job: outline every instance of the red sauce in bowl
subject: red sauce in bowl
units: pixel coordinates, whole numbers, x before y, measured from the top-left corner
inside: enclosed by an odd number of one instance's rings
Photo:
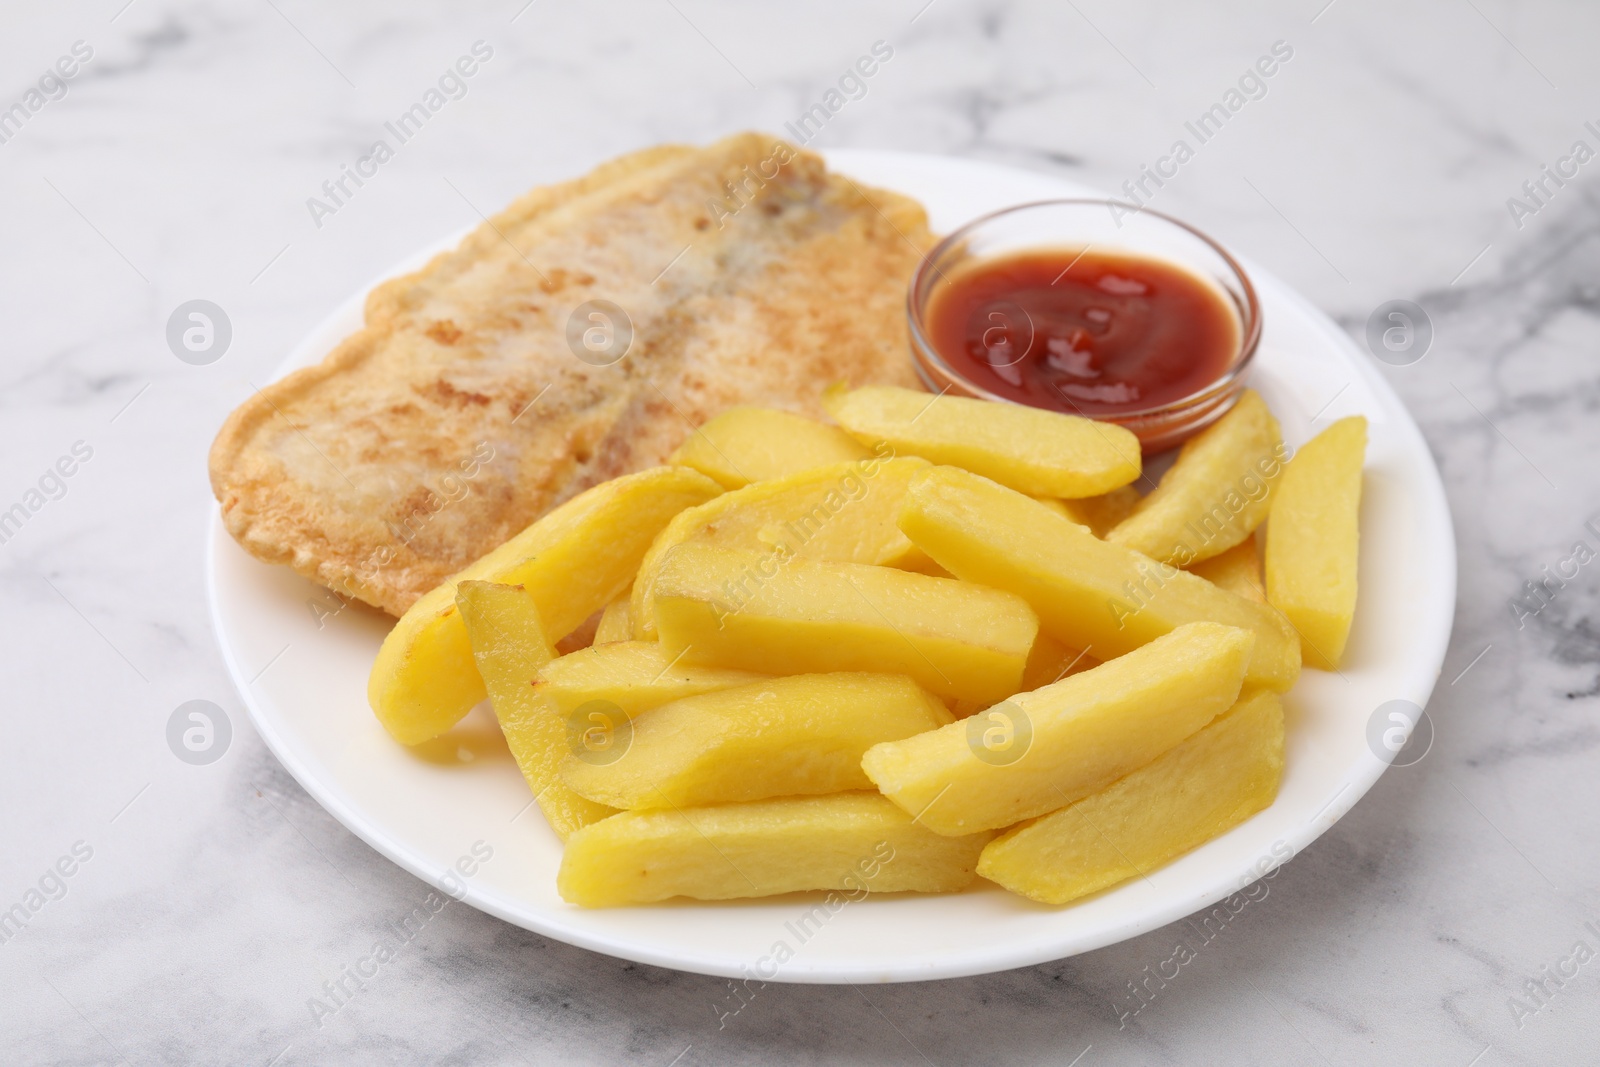
[[[1042,249],[978,261],[948,275],[934,287],[924,316],[928,341],[958,375],[998,396],[1035,406],[1095,417],[1160,407],[1199,392],[1224,377],[1240,354],[1240,316],[1222,291],[1181,266],[1159,259],[1086,250]]]

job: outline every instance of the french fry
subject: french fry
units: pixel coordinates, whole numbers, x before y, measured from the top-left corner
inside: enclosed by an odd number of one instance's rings
[[[1141,471],[1141,450],[1137,437],[1120,426],[1017,404],[1004,404],[885,386],[869,386],[853,390],[833,389],[824,394],[823,403],[835,420],[861,442],[872,447],[886,442],[898,454],[913,455],[975,471],[1029,495],[1068,498],[1099,496],[1135,480]]]
[[[602,614],[594,636],[593,644],[605,644],[632,640],[634,629],[631,610],[631,589],[608,604]]]
[[[1221,588],[1258,603],[1267,603],[1261,559],[1257,550],[1255,538],[1251,537],[1225,552],[1185,568],[1191,573],[1206,579]]]
[[[619,809],[682,807],[762,799],[775,796],[825,794],[873,788],[860,766],[863,752],[878,742],[902,739],[953,721],[942,703],[902,675],[833,672],[785,677],[685,698],[655,709],[634,722],[630,745],[620,759],[592,762],[579,753],[566,758],[561,778],[578,794]]]
[[[672,456],[670,462],[696,468],[730,491],[755,482],[784,477],[817,467],[870,458],[871,452],[839,428],[783,410],[755,407],[735,407],[725,410],[698,428]]]
[[[1105,534],[1106,539],[1181,568],[1216,555],[1244,541],[1268,515],[1272,491],[1287,457],[1277,422],[1257,393],[1246,389],[1228,413],[1184,444],[1176,460],[1155,489],[1137,503],[1128,517]]]
[[[379,720],[393,737],[405,744],[416,744],[444,733],[487,694],[455,601],[456,585],[465,579],[521,584],[539,607],[543,631],[555,641],[565,636],[626,589],[651,543],[674,516],[721,493],[720,486],[696,471],[682,467],[658,467],[605,482],[568,501],[419,599],[392,628],[379,650],[369,678],[368,699]]]
[[[1266,586],[1268,601],[1284,613],[1302,636],[1303,655],[1310,666],[1336,670],[1342,661],[1356,602],[1360,502],[1367,429],[1365,417],[1353,416],[1339,420],[1303,446],[1289,464],[1277,493],[1267,531]]]
[[[1281,612],[1220,589],[1200,578],[1098,538],[1038,502],[981,477],[949,467],[938,467],[917,476],[907,493],[900,520],[903,531],[937,561],[963,580],[1014,592],[1035,607],[1042,628],[1063,643],[1108,662],[1188,622],[1215,621],[1252,630],[1257,637],[1247,676],[1248,683],[1286,692],[1300,674],[1300,641]]]
[[[1099,665],[1100,661],[1082,651],[1065,645],[1041,630],[1036,639],[1025,666],[1020,691],[1031,691]]]
[[[989,710],[931,732],[871,747],[861,761],[864,771],[886,797],[931,830],[951,836],[1004,827],[1070,805],[1148,763],[1207,724],[1236,701],[1255,636],[1248,631],[1213,623],[1190,623],[1133,652],[1033,692],[1018,695]]]
[[[1130,516],[1143,498],[1132,485],[1126,485],[1099,496],[1060,501],[1064,514],[1071,520],[1087,527],[1098,537],[1104,539],[1111,530]]]
[[[818,797],[792,797],[706,807],[625,812],[583,828],[568,841],[556,882],[564,900],[590,908],[649,903],[680,896],[708,900],[760,897],[805,890],[832,890],[825,902],[830,906],[874,892],[947,892],[971,884],[978,856],[992,834],[946,837],[927,830],[882,797],[871,793],[847,793]]]
[[[1009,830],[986,846],[978,864],[979,874],[1022,896],[1047,904],[1063,904],[1149,872],[1229,830],[1274,802],[1284,766],[1284,723],[1280,699],[1268,690],[1253,690],[1208,725],[1149,764],[1069,806]]]
[[[561,720],[572,720],[583,706],[596,703],[604,707],[615,707],[623,716],[630,719],[661,705],[701,694],[767,680],[768,675],[747,671],[685,665],[680,657],[667,657],[657,642],[620,642],[597,646],[553,660],[532,676],[532,689]]]
[[[690,544],[678,547],[665,559],[656,580],[656,621],[664,655],[684,657],[682,662],[783,674],[870,671],[904,674],[943,698],[993,702],[1017,690],[1037,629],[1037,619],[1023,598],[994,589],[883,567],[770,556]]]
[[[898,529],[895,518],[909,479],[929,465],[919,458],[874,458],[812,469],[787,477],[753,484],[720,496],[707,505],[686,510],[664,528],[642,560],[633,588],[631,609],[638,640],[655,637],[654,586],[662,561],[674,548],[691,542],[729,548],[798,555],[816,559],[915,568],[930,562]]]
[[[563,840],[580,827],[615,813],[615,809],[576,795],[556,775],[570,748],[566,725],[541,699],[529,682],[537,671],[554,659],[554,649],[543,632],[537,600],[524,587],[463,579],[456,587],[457,601],[479,671],[507,743],[548,823]]]

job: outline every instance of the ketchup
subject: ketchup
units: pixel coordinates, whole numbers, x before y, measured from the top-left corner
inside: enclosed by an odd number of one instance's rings
[[[1239,316],[1220,290],[1184,268],[1159,259],[1075,249],[1042,249],[980,261],[947,274],[934,289],[924,318],[929,342],[957,374],[994,394],[1029,405],[1085,415],[1114,414],[1161,406],[1200,391],[1223,376],[1239,352]]]

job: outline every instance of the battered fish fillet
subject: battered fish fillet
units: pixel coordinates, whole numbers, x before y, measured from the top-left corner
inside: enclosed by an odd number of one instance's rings
[[[533,190],[418,273],[388,281],[368,295],[364,328],[343,341],[320,365],[296,371],[248,399],[227,419],[209,454],[211,482],[229,532],[251,553],[396,615],[432,587],[569,497],[603,480],[663,462],[693,428],[733,404],[769,405],[820,417],[819,393],[832,382],[917,385],[908,357],[903,308],[909,274],[932,241],[920,204],[828,173],[819,157],[767,136],[742,133],[703,149],[667,145],[624,156],[575,181]],[[575,309],[597,299],[623,308],[634,331],[626,356],[610,366],[577,357],[568,336]],[[583,315],[571,325],[595,349],[607,344],[606,322]]]

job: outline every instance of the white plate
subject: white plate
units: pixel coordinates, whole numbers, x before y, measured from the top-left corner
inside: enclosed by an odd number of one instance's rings
[[[1361,598],[1343,674],[1307,670],[1290,695],[1286,774],[1276,803],[1241,826],[1150,875],[1062,909],[1038,906],[985,884],[959,895],[876,897],[850,904],[820,924],[801,922],[821,897],[800,895],[745,903],[675,905],[587,911],[567,905],[555,893],[560,844],[530,804],[527,788],[482,707],[427,759],[389,740],[367,707],[364,685],[388,620],[355,606],[320,622],[312,605],[336,606],[330,595],[285,569],[256,562],[234,543],[214,515],[209,563],[212,612],[227,663],[260,734],[295,778],[344,825],[403,868],[435,885],[480,840],[494,853],[465,883],[463,899],[478,909],[558,940],[635,961],[709,974],[798,982],[901,981],[955,977],[1030,965],[1105,946],[1172,922],[1234,893],[1282,856],[1305,847],[1349,810],[1385,769],[1366,741],[1368,720],[1379,705],[1399,697],[1425,706],[1442,664],[1454,612],[1456,568],[1452,525],[1437,470],[1417,427],[1368,359],[1332,322],[1262,268],[1247,264],[1260,294],[1266,327],[1252,376],[1295,445],[1343,414],[1364,413],[1371,424],[1361,525]],[[1058,179],[970,161],[887,152],[837,151],[829,162],[856,179],[916,196],[927,206],[935,232],[947,232],[978,214],[1032,199],[1099,194]],[[353,295],[297,349],[284,370],[315,362],[361,323],[362,293]],[[413,270],[452,239],[394,269]]]

